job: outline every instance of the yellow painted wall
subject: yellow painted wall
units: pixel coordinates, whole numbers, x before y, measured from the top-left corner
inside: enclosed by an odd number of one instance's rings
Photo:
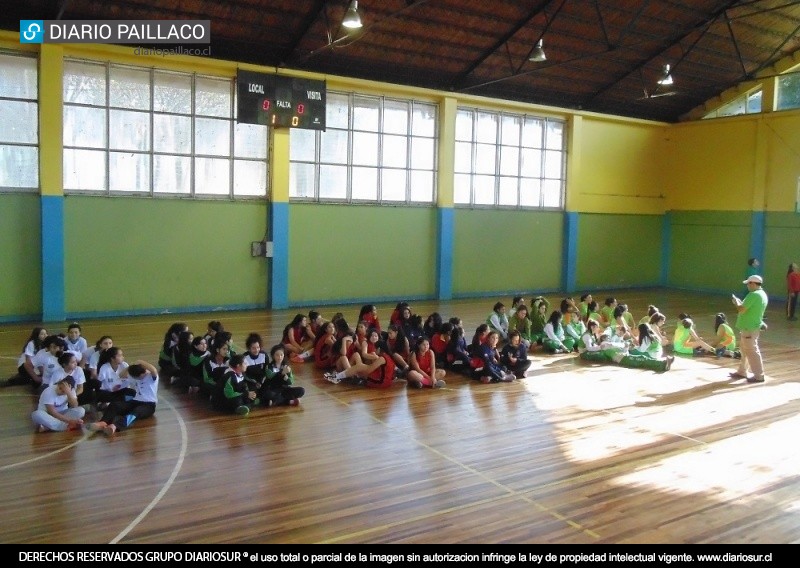
[[[665,210],[665,177],[667,125],[637,121],[624,121],[601,117],[590,116],[579,119],[572,132],[576,140],[571,144],[569,158],[572,162],[568,171],[567,189],[568,195],[567,210],[578,212],[644,214],[662,214]]]
[[[800,110],[711,120],[675,125],[669,129],[669,173],[667,180],[668,210],[720,210],[793,211],[800,172]]]
[[[777,212],[795,211],[798,188],[800,181],[800,110],[795,111],[766,114],[763,119],[766,157],[765,162],[765,210]]]

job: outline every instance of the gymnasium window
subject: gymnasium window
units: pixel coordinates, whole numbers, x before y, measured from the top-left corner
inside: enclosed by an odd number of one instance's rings
[[[800,108],[800,72],[782,75],[778,78],[777,93],[777,101],[776,110],[787,110]]]
[[[37,190],[39,186],[38,129],[38,88],[37,61],[34,57],[6,54],[0,54],[0,191]]]
[[[235,123],[235,80],[109,64],[67,60],[64,65],[64,191],[112,194],[211,197],[265,197],[267,184],[267,132],[264,126]]]
[[[739,96],[715,110],[709,113],[703,117],[704,119],[717,118],[742,115],[747,114],[756,114],[761,112],[762,108],[762,90],[758,89],[757,91]]]
[[[436,200],[436,167],[437,107],[433,104],[414,101],[327,91],[326,131],[292,129],[290,133],[290,199],[325,202],[363,202],[401,204],[421,203],[430,204]]]
[[[562,208],[565,183],[565,150],[564,121],[554,119],[474,109],[459,108],[456,118],[454,200],[456,205],[521,208]]]

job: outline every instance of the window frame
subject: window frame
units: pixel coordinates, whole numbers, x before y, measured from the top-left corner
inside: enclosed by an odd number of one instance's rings
[[[457,119],[467,113],[471,116],[470,139],[460,137],[458,123],[456,127],[454,157],[454,208],[521,210],[564,211],[566,206],[567,164],[567,149],[568,121],[561,118],[492,110],[478,107],[458,106],[456,113]],[[494,146],[494,173],[480,171],[480,166],[477,162],[478,150],[482,146]],[[538,176],[523,175],[524,155],[526,151],[539,151]],[[523,204],[523,184],[526,180],[538,182],[538,205]],[[504,144],[504,119],[519,120],[517,144]],[[529,146],[525,144],[525,126],[528,121],[541,123],[541,133],[537,145]],[[492,179],[492,201],[476,202],[476,177],[478,182]],[[494,142],[481,141],[480,137],[488,135],[485,131],[479,132],[481,115],[495,118]],[[517,157],[515,175],[507,175],[508,167],[503,165],[504,148],[515,148]],[[504,181],[514,179],[516,187],[516,199],[514,204],[501,202]],[[560,155],[559,166],[560,174],[558,178],[548,176],[548,156],[556,151]],[[469,177],[469,202],[460,200],[457,186],[459,178]],[[546,184],[558,183],[558,205],[547,205]],[[551,124],[559,124],[561,143],[560,148],[553,148],[548,140]],[[470,145],[469,168],[459,169],[459,162],[464,163],[459,157],[459,145]]]
[[[291,129],[290,137],[306,136],[313,137],[313,151],[308,143],[303,149],[307,155],[302,159],[293,159],[290,151],[290,202],[307,203],[378,205],[393,206],[434,206],[438,201],[438,168],[439,106],[436,102],[334,90],[327,93],[328,111],[335,110],[330,103],[338,99],[347,99],[347,126],[335,126],[339,121],[328,117],[326,131]],[[326,169],[331,170],[344,168],[343,190],[335,196],[321,196],[326,188],[320,183]],[[375,194],[367,198],[354,196],[353,188],[358,171],[374,170]],[[405,157],[403,166],[387,164],[386,143],[388,137],[405,137]],[[407,108],[405,134],[387,127],[387,106],[403,105]],[[367,138],[375,136],[376,146],[373,163],[362,163],[358,161],[355,148],[358,137]],[[357,126],[357,108],[367,108],[369,103],[374,103],[377,111],[377,125],[374,129]],[[402,200],[387,197],[390,174],[403,171],[404,182],[404,196]],[[430,176],[430,199],[415,199],[413,187],[414,176],[421,173]],[[419,144],[431,143],[430,168],[414,167],[415,152],[415,141]],[[339,136],[345,143],[342,160],[329,160],[323,155],[328,143],[336,140],[332,136]],[[431,133],[415,131],[415,117],[417,112],[433,111],[433,117],[426,119],[432,122],[433,128]],[[298,186],[292,178],[301,167],[312,174],[304,186],[311,189],[310,195],[298,195],[295,191]],[[358,106],[359,100],[364,105]]]
[[[259,157],[251,157],[245,144],[240,155],[237,144],[236,91],[236,79],[196,73],[190,73],[104,61],[71,58],[65,59],[65,65],[74,64],[81,66],[93,65],[103,69],[104,103],[68,102],[64,101],[62,111],[66,122],[67,108],[101,109],[104,114],[104,142],[90,146],[68,143],[66,127],[63,134],[64,195],[97,195],[106,196],[227,200],[267,200],[269,195],[269,132],[265,130],[263,140],[263,154]],[[67,185],[67,158],[70,151],[103,152],[104,177],[101,189],[81,189]],[[134,108],[112,103],[112,73],[117,69],[145,72],[148,80],[148,108]],[[112,139],[112,114],[123,113],[146,113],[148,129],[146,150],[115,148]],[[127,189],[114,189],[112,177],[112,159],[116,155],[145,156],[148,166],[146,189],[142,191]],[[187,112],[166,109],[156,110],[157,77],[171,75],[189,79],[189,103]],[[187,152],[156,150],[156,124],[158,117],[177,119],[188,119],[189,147]],[[157,175],[157,164],[162,157],[186,162],[188,169],[188,191],[158,191],[155,186]],[[220,113],[198,113],[197,97],[202,88],[198,83],[204,80],[227,84],[228,108]],[[224,153],[198,153],[198,126],[205,121],[225,121],[227,149]],[[227,167],[227,193],[198,192],[200,180],[206,177],[198,175],[200,161],[225,160]],[[242,163],[258,163],[264,177],[264,184],[257,196],[251,193],[237,193],[237,165]],[[67,88],[66,78],[61,90]]]
[[[0,185],[0,193],[6,194],[13,193],[40,193],[41,183],[39,165],[41,160],[40,141],[41,133],[39,111],[39,100],[38,58],[34,53],[0,50],[0,58],[13,57],[23,59],[33,63],[33,76],[34,80],[33,89],[33,98],[25,98],[21,96],[12,96],[0,95],[0,106],[8,102],[35,105],[35,134],[32,141],[28,142],[24,141],[0,140],[0,147],[30,148],[34,150],[35,158],[32,162],[33,184],[29,186],[15,185]]]

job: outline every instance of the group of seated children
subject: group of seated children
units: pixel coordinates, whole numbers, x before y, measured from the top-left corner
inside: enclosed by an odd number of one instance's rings
[[[408,302],[399,302],[390,316],[389,327],[382,329],[375,304],[363,305],[353,329],[339,312],[328,322],[316,311],[296,315],[284,328],[280,341],[266,351],[261,335],[251,332],[240,349],[219,321],[210,321],[205,334],[195,336],[185,323],[176,322],[166,331],[158,358],[158,369],[143,360],[129,367],[122,351],[107,334],[89,348],[77,322],[69,325],[65,334],[51,335],[43,327],[34,328],[19,357],[17,375],[7,381],[8,385],[29,384],[44,397],[32,416],[38,430],[66,430],[82,422],[78,408],[90,405],[105,413],[92,428],[113,433],[154,412],[159,374],[192,395],[201,394],[217,410],[245,415],[255,406],[297,406],[305,391],[295,384],[291,363],[313,362],[328,381],[383,389],[402,379],[413,388],[443,388],[447,372],[457,372],[484,383],[509,382],[525,376],[531,365],[530,353],[539,348],[550,354],[578,352],[581,359],[663,372],[669,370],[675,358],[663,353],[670,344],[675,354],[740,358],[733,331],[722,313],[715,315],[716,342],[708,343],[698,335],[689,314],[681,314],[671,343],[662,329],[667,318],[653,305],[637,324],[626,305],[609,296],[601,309],[589,293],[582,295],[578,304],[571,298],[564,298],[557,309],[550,311],[550,302],[542,296],[533,297],[529,308],[522,296],[514,297],[509,310],[499,301],[467,342],[460,317],[445,319],[437,311],[424,318],[414,313]]]

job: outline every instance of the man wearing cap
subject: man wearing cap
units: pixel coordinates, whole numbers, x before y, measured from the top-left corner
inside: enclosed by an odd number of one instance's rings
[[[761,383],[765,381],[762,357],[758,343],[761,329],[766,330],[766,324],[762,321],[768,302],[767,293],[762,289],[763,279],[758,275],[751,275],[743,283],[747,286],[748,292],[743,301],[732,294],[732,301],[737,307],[738,314],[736,322],[736,326],[740,333],[740,348],[742,355],[738,370],[729,375],[735,380],[744,378],[750,383]],[[753,375],[748,377],[746,372],[749,365]]]

